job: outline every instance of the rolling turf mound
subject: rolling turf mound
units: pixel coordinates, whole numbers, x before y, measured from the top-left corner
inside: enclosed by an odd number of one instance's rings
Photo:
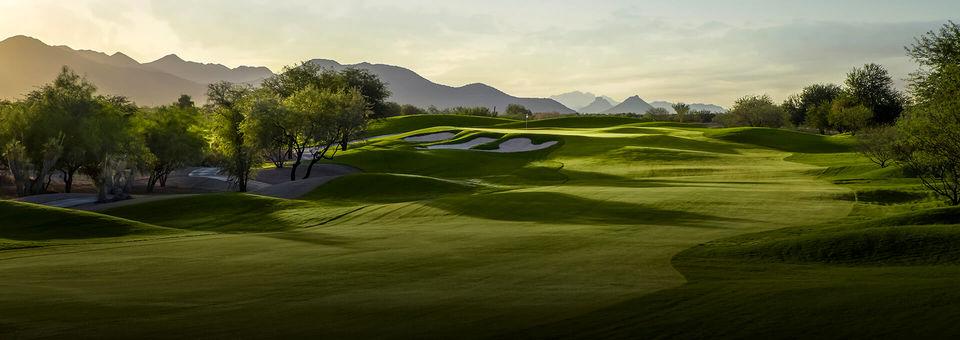
[[[333,180],[304,197],[304,199],[317,200],[366,202],[385,203],[413,201],[435,198],[441,195],[471,193],[477,189],[475,185],[423,176],[394,174],[372,173],[362,173],[341,177]]]
[[[342,213],[342,209],[317,209],[309,214],[303,213],[315,207],[307,202],[287,200],[247,194],[226,193],[221,194],[200,195],[139,204],[108,210],[105,214],[141,221],[178,229],[232,233],[241,232],[265,232],[289,230],[320,225]]]
[[[510,119],[478,116],[454,115],[437,114],[435,115],[416,115],[392,117],[372,123],[367,132],[366,135],[371,137],[401,133],[433,127],[445,126],[452,127],[484,127],[514,122],[516,121]]]
[[[557,118],[538,120],[532,120],[526,123],[522,121],[498,125],[497,128],[522,128],[526,126],[530,128],[602,128],[642,122],[636,118],[613,116],[570,116]]]
[[[853,151],[853,139],[849,136],[842,135],[838,136],[826,136],[782,129],[758,128],[748,128],[731,128],[712,130],[705,133],[706,136],[738,143],[755,145],[787,152],[810,153],[837,153]]]
[[[155,226],[144,223],[94,213],[9,201],[0,201],[0,250],[7,249],[40,246],[44,245],[111,240],[119,240],[142,237],[174,234],[180,231]]]
[[[715,242],[694,248],[678,256],[677,261],[684,261],[684,257],[715,258],[739,258],[755,261],[773,261],[791,263],[820,263],[854,265],[910,265],[960,263],[960,208],[942,208],[909,213],[873,221],[834,227],[819,228],[785,229]]]

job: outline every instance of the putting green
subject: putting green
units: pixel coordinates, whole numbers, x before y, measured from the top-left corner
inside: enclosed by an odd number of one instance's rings
[[[576,320],[595,327],[593,313],[685,287],[686,280],[671,262],[676,254],[710,241],[785,228],[827,224],[847,217],[859,203],[845,198],[862,188],[837,185],[822,174],[834,165],[819,154],[821,164],[778,148],[708,136],[715,131],[694,125],[650,125],[622,119],[547,120],[528,131],[512,125],[471,128],[445,121],[418,127],[459,126],[462,135],[531,136],[537,141],[557,140],[560,146],[534,152],[499,154],[459,150],[420,150],[395,135],[341,154],[336,161],[356,166],[368,173],[340,178],[299,201],[283,201],[241,194],[208,195],[129,206],[106,213],[160,228],[182,230],[187,236],[120,243],[98,242],[0,252],[0,334],[29,337],[83,335],[87,336],[254,337],[303,336],[370,337],[489,337],[514,334],[536,336],[551,333],[537,326]],[[831,153],[836,144],[824,142]]]

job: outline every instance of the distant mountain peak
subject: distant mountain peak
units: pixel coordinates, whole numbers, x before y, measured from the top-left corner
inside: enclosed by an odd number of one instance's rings
[[[579,109],[578,112],[587,114],[592,113],[599,113],[604,112],[614,107],[614,103],[605,98],[597,96],[591,104]]]
[[[604,113],[614,114],[625,113],[642,114],[653,108],[653,106],[646,102],[638,95],[634,95],[626,99],[621,103],[603,112]]]
[[[184,60],[177,55],[175,54],[168,54],[157,60],[151,63],[166,62],[185,62],[185,60]]]

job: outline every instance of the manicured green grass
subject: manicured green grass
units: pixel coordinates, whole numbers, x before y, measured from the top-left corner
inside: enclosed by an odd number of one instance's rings
[[[178,231],[159,227],[136,221],[85,212],[10,201],[0,201],[0,250],[56,244],[66,244],[87,241],[119,240],[156,235],[169,235]]]
[[[394,174],[362,173],[345,176],[335,179],[303,198],[314,200],[324,200],[332,202],[339,202],[348,201],[386,203],[413,201],[435,198],[442,195],[448,195],[470,193],[476,191],[478,186],[465,182],[459,182],[423,176]]]
[[[434,127],[442,126],[455,127],[483,127],[510,123],[515,121],[510,119],[478,116],[452,115],[417,115],[392,117],[372,123],[367,132],[366,135],[371,137],[394,134]]]
[[[670,337],[752,337],[775,338],[801,336],[817,338],[951,338],[960,331],[955,321],[960,315],[954,304],[960,302],[960,293],[950,285],[960,277],[960,208],[941,208],[908,213],[869,222],[844,222],[817,227],[789,228],[723,239],[689,249],[674,258],[673,262],[689,281],[685,285],[612,306],[589,314],[527,330],[521,334],[542,337],[608,337],[631,338]]]
[[[612,116],[593,116],[585,115],[583,116],[571,116],[539,120],[533,120],[526,122],[521,121],[498,125],[499,128],[521,128],[525,127],[534,128],[596,128],[609,127],[635,123],[639,123],[642,121],[636,118]]]
[[[826,136],[779,129],[761,128],[730,128],[726,129],[711,130],[707,135],[711,137],[739,143],[756,145],[768,148],[789,152],[812,153],[831,153],[852,151],[853,139],[849,136]]]
[[[453,124],[436,115],[393,131],[413,135],[457,128],[459,141],[484,136],[560,141],[560,145],[546,150],[509,154],[461,150],[422,150],[396,136],[353,147],[334,160],[366,171],[331,181],[301,200],[287,201],[243,194],[201,195],[122,207],[94,217],[121,221],[134,220],[192,235],[181,239],[157,238],[113,246],[96,243],[0,251],[0,337],[292,337],[366,338],[617,337],[866,337],[954,335],[959,295],[952,292],[960,275],[956,210],[943,208],[898,171],[878,168],[850,151],[847,137],[826,137],[764,129],[715,130],[696,125],[641,124],[623,117],[574,117],[540,121],[528,130],[517,124],[477,127]]]

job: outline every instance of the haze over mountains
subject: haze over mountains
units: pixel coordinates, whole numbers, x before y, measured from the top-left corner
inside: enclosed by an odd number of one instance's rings
[[[200,102],[204,101],[207,84],[222,80],[236,83],[257,84],[264,79],[273,75],[272,71],[264,67],[253,67],[243,66],[231,68],[218,64],[208,64],[186,61],[172,54],[148,63],[141,63],[119,52],[110,55],[100,52],[74,49],[64,46],[51,46],[31,37],[17,36],[0,41],[0,99],[15,99],[21,97],[38,86],[52,81],[63,65],[69,66],[98,86],[101,93],[124,95],[141,105],[159,105],[171,103],[181,94],[191,95]],[[478,83],[455,87],[438,84],[428,80],[408,69],[389,65],[363,63],[352,65],[342,65],[332,60],[316,59],[311,61],[331,70],[352,67],[367,69],[385,81],[392,92],[391,101],[425,107],[434,106],[441,109],[459,106],[481,106],[504,111],[509,104],[521,104],[535,112],[575,113],[571,109],[551,99],[543,98],[521,98],[510,95],[487,85]]]
[[[544,112],[575,113],[575,111],[552,99],[546,98],[519,98],[505,93],[497,89],[481,83],[476,83],[458,87],[454,87],[438,84],[426,79],[409,69],[390,65],[363,63],[351,65],[343,65],[335,61],[323,59],[316,59],[309,61],[324,68],[338,70],[350,67],[368,70],[380,77],[389,87],[392,92],[391,100],[404,104],[410,104],[422,107],[434,106],[441,109],[459,106],[472,107],[483,106],[503,112],[509,104],[520,104],[534,112]]]
[[[0,41],[0,99],[15,99],[21,97],[38,86],[50,82],[65,64],[98,86],[101,93],[124,95],[141,105],[161,105],[171,103],[181,94],[189,95],[204,103],[207,84],[220,81],[255,85],[275,74],[266,67],[243,66],[230,68],[220,64],[191,62],[172,54],[151,62],[141,63],[120,52],[112,54],[86,50],[75,50],[66,46],[51,46],[31,37],[17,36]],[[503,112],[509,104],[520,104],[534,112],[583,113],[643,113],[653,107],[663,107],[673,112],[669,102],[657,101],[650,105],[635,95],[619,104],[611,98],[587,92],[574,91],[546,98],[523,98],[510,95],[488,85],[477,83],[456,87],[435,83],[406,68],[391,65],[364,63],[345,65],[328,59],[313,59],[312,62],[324,68],[338,70],[351,67],[369,70],[387,83],[392,95],[389,100],[404,104],[410,104],[425,108],[432,106],[441,109],[456,107],[485,107]],[[705,104],[691,104],[692,110],[724,111],[720,106]]]

